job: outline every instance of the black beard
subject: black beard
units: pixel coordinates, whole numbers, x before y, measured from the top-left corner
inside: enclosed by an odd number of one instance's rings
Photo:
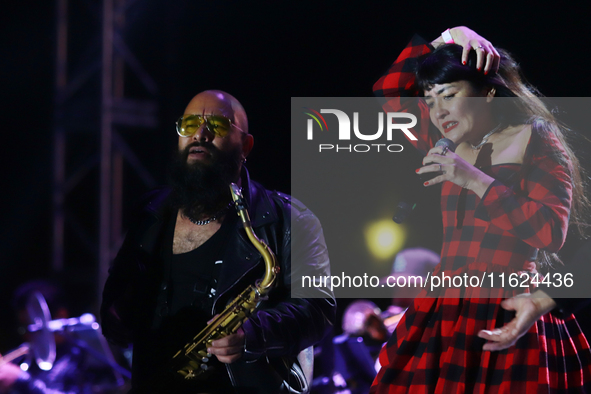
[[[230,183],[238,181],[241,152],[240,146],[233,151],[223,152],[216,148],[213,144],[196,142],[186,147],[183,151],[179,151],[175,156],[169,172],[169,182],[172,187],[172,201],[174,209],[180,209],[182,214],[196,220],[208,218],[225,208],[232,199],[229,187]],[[187,163],[190,147],[203,146],[208,150],[211,159],[209,163],[198,161]]]

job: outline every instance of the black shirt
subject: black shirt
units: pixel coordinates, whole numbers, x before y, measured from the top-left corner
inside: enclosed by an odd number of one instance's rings
[[[172,255],[172,247],[176,222],[176,213],[169,218],[163,245],[165,258],[171,263],[163,266],[170,271],[164,275],[167,279],[167,312],[162,318],[159,325],[156,329],[155,346],[162,349],[161,357],[167,361],[206,326],[208,320],[212,318],[212,307],[216,292],[217,282],[223,263],[221,258],[229,236],[235,229],[237,217],[231,210],[226,216],[219,230],[215,233],[203,244],[190,252]],[[166,387],[176,393],[190,392],[231,393],[231,385],[225,365],[217,360],[214,355],[208,363],[214,370],[203,380],[185,380],[170,371],[169,375],[158,379],[166,381]]]
[[[190,252],[172,255],[170,277],[171,292],[170,303],[171,315],[175,315],[185,308],[191,308],[197,313],[212,317],[211,312],[214,297],[216,293],[217,280],[223,262],[220,258],[230,232],[235,222],[234,215],[227,215],[219,230],[215,233],[203,244]]]

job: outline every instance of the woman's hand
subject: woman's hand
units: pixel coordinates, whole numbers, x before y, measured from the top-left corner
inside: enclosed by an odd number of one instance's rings
[[[431,172],[443,172],[423,184],[429,186],[447,181],[452,182],[461,187],[472,190],[481,198],[494,179],[467,162],[454,152],[439,146],[431,149],[423,160],[423,167],[416,170],[417,174],[427,174]]]
[[[472,30],[464,26],[460,26],[458,27],[450,28],[450,33],[454,43],[463,47],[462,60],[463,64],[467,64],[469,52],[472,50],[476,50],[477,62],[476,66],[479,71],[483,69],[484,65],[484,73],[486,74],[492,70],[496,72],[498,71],[500,62],[500,55],[491,43]],[[442,38],[438,38],[432,42],[432,46],[436,47],[444,43]]]
[[[487,340],[487,343],[483,346],[483,350],[488,351],[495,351],[502,350],[514,345],[520,337],[524,335],[536,321],[556,307],[555,301],[542,291],[538,290],[531,294],[521,294],[501,302],[501,306],[507,310],[512,310],[516,312],[515,318],[511,322],[500,328],[491,331],[487,330],[481,330],[478,334],[479,337]]]

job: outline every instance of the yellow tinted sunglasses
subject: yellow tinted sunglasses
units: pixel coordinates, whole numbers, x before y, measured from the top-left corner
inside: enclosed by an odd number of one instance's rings
[[[220,115],[184,115],[179,118],[176,123],[176,129],[178,134],[183,137],[192,137],[202,125],[210,132],[223,139],[229,132],[232,126],[233,126],[242,131],[243,131],[240,127],[232,123],[231,119]]]

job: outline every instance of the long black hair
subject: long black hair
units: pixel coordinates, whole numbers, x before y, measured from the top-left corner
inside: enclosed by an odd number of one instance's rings
[[[499,72],[491,71],[486,75],[476,67],[477,59],[476,51],[471,50],[465,65],[461,61],[463,48],[456,44],[446,44],[440,46],[434,51],[418,58],[415,73],[420,94],[438,84],[450,83],[464,80],[469,82],[476,91],[495,88],[495,97],[515,98],[513,99],[493,100],[493,114],[503,126],[532,124],[532,139],[526,151],[522,168],[518,174],[516,188],[532,169],[534,156],[547,155],[564,167],[571,178],[573,194],[570,219],[570,223],[576,225],[581,236],[585,237],[586,218],[590,203],[584,192],[585,186],[583,170],[566,137],[570,130],[558,121],[542,100],[543,95],[524,79],[519,65],[507,51],[497,48],[500,56]],[[556,255],[542,250],[538,260],[543,265],[548,265],[554,260],[559,260]],[[559,140],[560,147],[551,141]]]

